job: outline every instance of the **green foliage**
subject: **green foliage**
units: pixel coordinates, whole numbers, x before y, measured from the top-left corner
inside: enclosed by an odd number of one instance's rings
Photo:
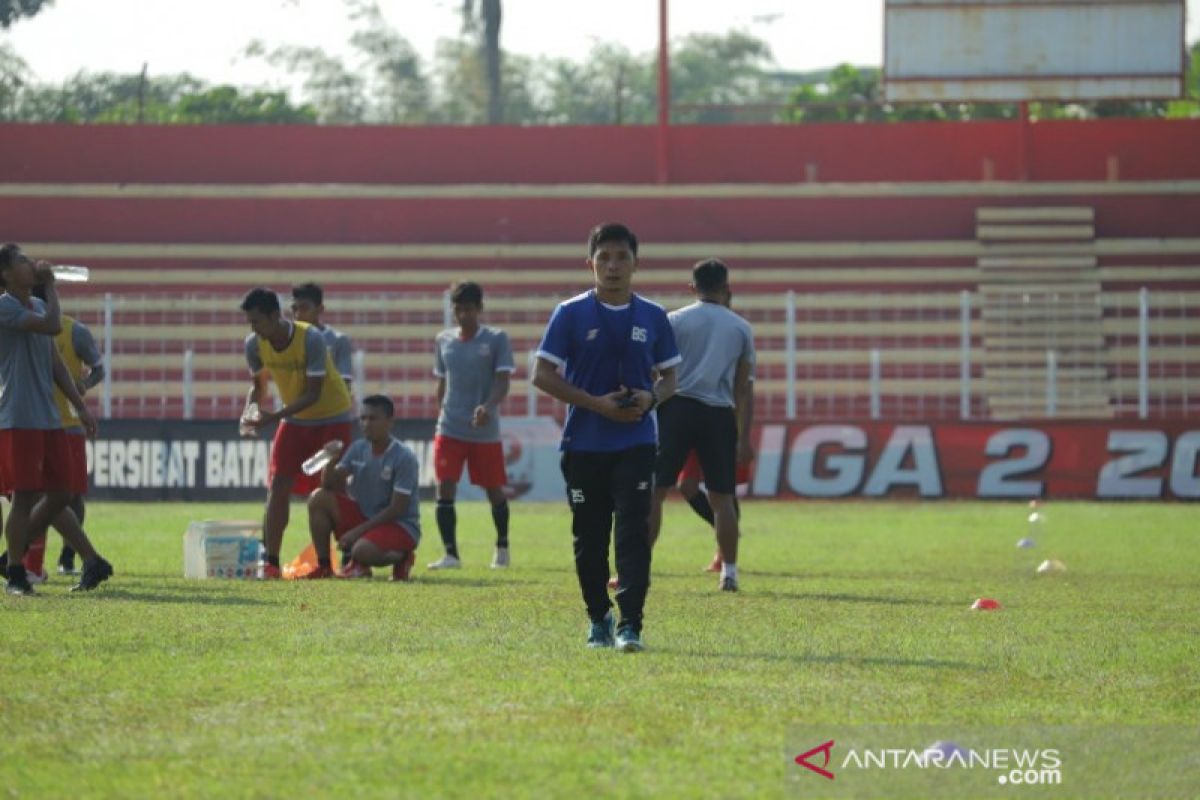
[[[513,566],[507,571],[488,570],[493,526],[485,503],[459,504],[462,571],[435,574],[418,566],[414,582],[288,582],[186,581],[181,576],[181,535],[190,519],[254,519],[261,505],[90,504],[88,529],[118,573],[94,594],[71,596],[57,576],[34,598],[0,597],[6,648],[3,675],[13,689],[0,702],[0,772],[25,797],[147,797],[784,797],[789,730],[796,727],[880,724],[1003,726],[1034,724],[1194,725],[1200,674],[1195,652],[1200,606],[1194,509],[1183,503],[1056,503],[1047,510],[1054,551],[1071,571],[1045,580],[1013,566],[1026,512],[1022,503],[745,502],[741,594],[718,593],[714,576],[700,572],[712,553],[712,533],[681,503],[671,503],[656,551],[645,629],[648,651],[637,656],[584,649],[585,620],[572,566],[568,511],[563,503],[513,503]],[[298,503],[284,545],[289,558],[307,538]],[[440,551],[430,508],[419,566]],[[980,614],[967,608],[982,593],[998,598],[1005,610]],[[1079,790],[1078,776],[1067,759],[1065,785]]]
[[[0,0],[0,28],[8,28],[20,18],[32,17],[51,4],[52,0]]]
[[[843,64],[826,73],[815,73],[807,76],[791,93],[788,106],[780,116],[781,120],[791,122],[869,122],[1010,119],[1017,115],[1016,105],[1011,103],[937,103],[889,105],[883,102],[880,70]],[[1030,116],[1035,119],[1093,119],[1117,117],[1187,117],[1200,115],[1200,41],[1190,48],[1190,67],[1185,81],[1187,99],[1175,101],[1156,100],[1102,101],[1087,103],[1063,103],[1035,102],[1029,104]]]

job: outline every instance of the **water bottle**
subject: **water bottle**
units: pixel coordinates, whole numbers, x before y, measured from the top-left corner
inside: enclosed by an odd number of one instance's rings
[[[251,402],[246,405],[239,422],[239,435],[246,437],[252,436],[257,434],[257,428],[250,423],[259,419],[261,415],[257,402]]]
[[[90,275],[89,267],[77,265],[52,265],[51,270],[57,281],[70,282],[88,282]]]
[[[335,458],[340,454],[343,448],[343,443],[339,440],[331,440],[302,463],[302,470],[305,475],[314,475],[323,469]]]

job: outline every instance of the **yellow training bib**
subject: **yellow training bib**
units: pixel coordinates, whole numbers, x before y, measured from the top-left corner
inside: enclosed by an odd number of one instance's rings
[[[295,322],[293,334],[288,344],[282,351],[278,351],[264,338],[258,337],[259,357],[274,382],[285,405],[295,402],[304,392],[307,381],[307,333],[310,327],[307,323]],[[334,364],[331,354],[326,350],[324,362],[325,371],[318,402],[294,415],[296,419],[316,421],[346,415],[352,410],[352,403],[349,390]]]

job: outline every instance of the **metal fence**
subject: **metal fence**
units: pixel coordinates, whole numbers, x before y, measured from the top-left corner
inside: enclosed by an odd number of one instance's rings
[[[1020,355],[988,350],[984,315],[974,292],[781,293],[737,295],[733,307],[754,325],[759,363],[756,373],[756,416],[775,419],[981,419],[999,416],[993,396],[1018,386],[1027,398],[1025,416],[1069,417],[1072,394],[1102,386],[1110,416],[1148,418],[1189,417],[1200,408],[1200,292],[1139,290],[1103,292],[1100,301],[1102,340],[1084,365],[1073,342],[1047,340],[1032,363],[1029,350]],[[65,311],[91,327],[109,365],[107,380],[91,394],[104,418],[236,418],[250,383],[243,350],[248,329],[236,297],[222,293],[178,295],[116,294],[66,300]],[[413,418],[435,414],[432,344],[435,333],[453,323],[445,294],[328,294],[326,321],[354,338],[356,393],[386,392],[396,400],[398,415]],[[505,411],[509,415],[561,414],[559,405],[529,384],[530,360],[553,306],[568,294],[491,295],[486,298],[485,323],[507,329],[518,361]],[[1064,295],[1053,300],[1053,313],[1080,314],[1078,299]],[[668,308],[683,306],[691,298],[681,295],[654,297]]]

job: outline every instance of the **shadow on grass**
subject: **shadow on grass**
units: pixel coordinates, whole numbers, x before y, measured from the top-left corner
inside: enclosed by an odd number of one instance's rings
[[[974,663],[930,658],[913,659],[894,657],[871,657],[842,655],[792,654],[741,652],[708,652],[691,649],[678,649],[656,645],[654,651],[687,657],[708,658],[717,658],[744,661],[748,659],[772,662],[782,662],[798,664],[839,664],[851,666],[870,667],[880,666],[893,667],[908,667],[981,672],[991,671],[989,667]]]
[[[905,606],[933,606],[956,607],[965,605],[963,600],[937,600],[925,598],[916,598],[858,595],[842,593],[800,592],[783,592],[768,590],[762,591],[750,589],[744,595],[748,597],[788,600],[799,600],[836,603],[854,603]]]
[[[179,590],[169,593],[158,591],[140,591],[114,587],[102,587],[91,592],[77,593],[70,596],[94,598],[101,600],[112,600],[168,604],[209,605],[250,606],[262,606],[281,605],[287,602],[285,598],[275,601],[271,601],[248,597],[219,594],[207,591]]]

